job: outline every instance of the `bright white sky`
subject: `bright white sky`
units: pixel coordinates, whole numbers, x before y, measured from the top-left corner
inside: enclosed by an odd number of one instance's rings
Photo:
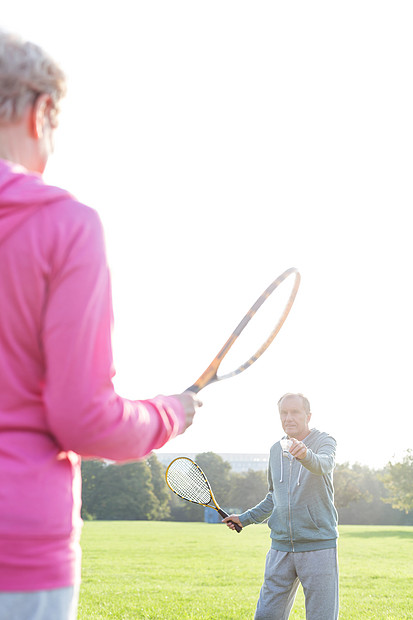
[[[378,467],[412,447],[413,399],[411,392],[413,341],[412,245],[413,85],[413,9],[410,1],[318,1],[312,2],[161,0],[107,3],[102,0],[14,0],[1,7],[1,25],[39,43],[61,62],[69,78],[69,93],[63,109],[55,154],[46,172],[48,182],[62,186],[99,211],[105,227],[113,282],[115,321],[114,346],[117,392],[132,399],[182,391],[196,380],[261,291],[281,272],[294,265],[302,273],[302,284],[289,319],[268,352],[242,376],[208,387],[200,395],[204,403],[191,430],[165,447],[166,452],[265,452],[282,435],[275,403],[285,391],[302,391],[312,403],[313,425],[334,435],[338,442],[338,460]]]

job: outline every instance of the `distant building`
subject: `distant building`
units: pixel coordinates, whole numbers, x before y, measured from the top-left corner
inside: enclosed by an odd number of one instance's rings
[[[240,453],[217,453],[223,460],[230,463],[232,471],[239,473],[242,472],[246,472],[249,470],[257,471],[266,470],[268,465],[268,454]],[[169,465],[170,462],[179,456],[185,456],[195,460],[196,453],[166,453],[156,452],[157,459],[165,466]]]
[[[236,472],[245,472],[249,470],[258,471],[262,470],[267,471],[269,455],[267,454],[244,454],[229,453],[225,454],[219,454],[224,460],[229,462],[233,471]]]

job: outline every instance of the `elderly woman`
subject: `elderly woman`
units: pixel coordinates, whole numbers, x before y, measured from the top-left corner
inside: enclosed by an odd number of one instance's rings
[[[111,348],[111,293],[101,225],[96,211],[81,204],[65,191],[45,184],[41,176],[52,151],[60,100],[65,92],[65,77],[60,68],[36,45],[0,31],[0,473],[0,619],[66,619],[75,617],[80,576],[80,455],[116,460],[141,459],[191,425],[197,403],[191,393],[140,401],[125,400],[115,393],[112,383],[114,373]]]

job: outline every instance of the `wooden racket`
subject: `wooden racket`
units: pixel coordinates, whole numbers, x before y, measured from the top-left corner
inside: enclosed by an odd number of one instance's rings
[[[197,380],[186,391],[197,393],[209,384],[232,377],[242,372],[252,365],[267,349],[277,335],[285,321],[290,311],[295,299],[300,283],[300,275],[296,268],[289,268],[272,282],[260,296],[246,314],[218,353],[207,368]],[[280,285],[290,277],[292,283],[286,301],[276,315],[267,333],[269,334],[261,345],[255,349],[256,343],[254,343],[254,353],[234,369],[221,375],[218,375],[219,368],[223,360],[227,355],[231,348],[253,318],[255,323],[259,322],[260,318],[256,314],[259,309],[264,306],[266,301],[272,296],[276,295]]]

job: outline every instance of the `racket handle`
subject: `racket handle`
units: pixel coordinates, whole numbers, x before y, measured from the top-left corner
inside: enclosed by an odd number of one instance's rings
[[[224,511],[222,509],[218,509],[218,513],[224,518],[228,517],[229,515]],[[231,522],[235,527],[236,530],[239,534],[242,530],[242,527],[240,526],[236,523],[232,521]]]
[[[191,392],[197,394],[200,390],[201,389],[197,384],[193,384],[193,385],[185,389],[185,393],[186,391]]]

